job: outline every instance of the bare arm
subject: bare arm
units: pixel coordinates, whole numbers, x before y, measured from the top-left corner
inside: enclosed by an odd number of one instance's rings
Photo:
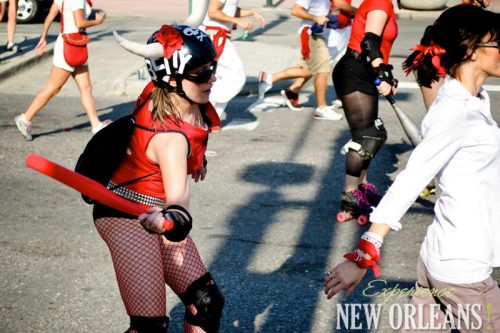
[[[325,16],[318,16],[310,14],[306,9],[299,5],[295,4],[292,8],[292,9],[291,13],[298,18],[315,22],[320,25],[323,25],[329,22],[329,19]]]
[[[161,209],[173,205],[178,205],[184,207],[187,211],[189,208],[189,198],[190,192],[187,171],[187,163],[188,145],[186,139],[182,134],[175,133],[156,134],[151,140],[147,149],[147,156],[153,161],[159,164],[161,170],[163,183],[166,196],[166,207],[153,207],[146,213],[141,215],[139,218],[144,227],[149,230],[158,233],[164,232],[163,225],[164,218]]]
[[[46,48],[46,38],[48,34],[49,29],[56,16],[58,15],[59,11],[59,9],[55,3],[56,2],[53,2],[50,8],[49,12],[44,21],[43,27],[42,29],[42,33],[39,41],[35,48],[35,52],[37,55],[41,55],[45,52]]]
[[[387,13],[381,10],[375,10],[368,13],[367,16],[365,28],[365,33],[371,32],[379,36],[381,36],[388,20],[388,16]],[[383,80],[377,87],[378,92],[382,95],[385,96],[396,93],[396,88]],[[376,68],[383,63],[383,59],[379,57],[372,60],[371,63],[372,67]]]
[[[258,21],[261,28],[265,27],[265,25],[266,23],[264,18],[260,13],[253,9],[248,9],[238,8],[237,12],[236,13],[236,17],[247,17],[254,16],[257,21]]]
[[[345,297],[349,295],[361,281],[366,271],[366,269],[358,267],[357,264],[347,259],[334,267],[325,278],[324,283],[324,292],[328,300],[345,289]],[[391,229],[387,224],[372,224],[368,231],[377,234],[383,238],[386,236]],[[367,259],[372,259],[369,255],[358,249],[357,251],[359,255]]]
[[[264,18],[260,14],[253,10],[249,9],[244,9],[238,8],[236,12],[234,17],[226,15],[222,10],[223,8],[223,4],[216,0],[210,0],[207,13],[209,18],[224,23],[229,23],[240,27],[249,31],[249,32],[253,30],[253,23],[249,20],[244,18],[250,16],[254,16],[259,22],[261,27],[264,27],[265,23]]]
[[[96,13],[95,15],[95,19],[93,20],[88,20],[85,18],[84,11],[83,9],[80,9],[73,11],[73,14],[76,27],[80,29],[85,28],[87,28],[98,25],[102,23],[106,17],[106,13],[102,11]]]
[[[380,10],[375,10],[368,13],[367,15],[365,29],[365,33],[370,32],[375,34],[381,36],[385,27],[385,25],[388,19],[387,15],[384,11]],[[373,67],[377,67],[380,63],[384,62],[382,58],[376,58],[371,63]]]
[[[325,16],[318,16],[310,14],[306,9],[299,5],[295,4],[292,8],[291,14],[301,19],[313,21],[320,25],[323,25],[329,22],[329,19]]]
[[[343,11],[352,15],[356,14],[357,8],[350,5],[347,1],[343,0],[334,0],[333,2],[333,6]]]

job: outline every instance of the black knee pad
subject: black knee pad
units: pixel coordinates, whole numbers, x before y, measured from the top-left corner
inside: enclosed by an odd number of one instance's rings
[[[379,118],[377,118],[372,126],[362,129],[352,131],[352,135],[353,139],[348,142],[344,147],[343,151],[351,149],[357,152],[361,156],[363,160],[371,160],[378,152],[385,142],[387,138],[387,132],[383,124],[382,120]]]
[[[185,319],[189,324],[200,327],[208,333],[215,333],[219,331],[220,321],[225,300],[223,295],[209,273],[208,272],[190,285],[184,294],[180,296],[185,306],[194,305],[198,312],[194,315],[186,309],[185,315]]]
[[[130,327],[127,332],[131,331],[135,331],[139,333],[167,333],[169,324],[169,317],[150,317],[134,316],[130,316]]]

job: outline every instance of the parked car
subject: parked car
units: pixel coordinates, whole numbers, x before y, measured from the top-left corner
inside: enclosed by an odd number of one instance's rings
[[[44,20],[52,4],[53,0],[18,0],[17,22],[22,23],[40,22]]]

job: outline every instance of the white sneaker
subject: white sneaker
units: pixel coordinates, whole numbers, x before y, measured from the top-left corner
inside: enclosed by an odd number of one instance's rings
[[[265,93],[271,89],[273,85],[271,75],[263,71],[261,71],[259,75],[258,94],[258,98],[260,99],[264,99],[264,97]]]
[[[104,121],[99,123],[99,125],[93,128],[92,128],[91,132],[93,136],[94,135],[102,129],[108,125],[112,123],[112,120],[108,119]]]
[[[24,114],[20,114],[14,118],[14,121],[19,131],[27,141],[31,141],[33,140],[31,132],[31,122],[27,121],[24,116]]]
[[[338,109],[343,108],[343,105],[341,100],[339,99],[337,99],[332,102],[332,106],[333,106]]]
[[[338,113],[333,110],[332,106],[329,106],[321,108],[316,108],[315,113],[314,111],[314,116],[316,119],[325,120],[340,120],[344,117],[339,113]]]

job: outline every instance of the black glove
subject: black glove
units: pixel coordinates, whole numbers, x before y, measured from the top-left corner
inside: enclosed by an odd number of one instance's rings
[[[326,26],[327,28],[332,29],[337,29],[339,24],[338,19],[336,15],[329,15],[326,17],[330,20],[329,21]]]
[[[382,63],[377,67],[375,68],[376,74],[376,78],[380,81],[384,81],[388,83],[392,86],[397,87],[398,81],[393,77],[392,72],[393,66],[389,64],[386,64]]]
[[[163,235],[170,241],[175,242],[179,242],[183,240],[187,237],[189,233],[192,228],[192,218],[188,211],[182,207],[177,205],[171,205],[162,211],[164,219],[173,221],[173,228],[164,232]]]

